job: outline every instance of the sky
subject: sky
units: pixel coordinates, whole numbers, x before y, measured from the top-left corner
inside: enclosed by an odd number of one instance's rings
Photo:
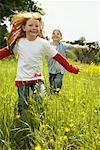
[[[55,29],[60,29],[63,35],[63,40],[73,41],[77,40],[81,37],[83,36],[85,37],[87,42],[98,41],[100,44],[100,5],[100,1],[98,0],[35,0],[42,4],[42,7],[45,12],[45,16],[43,17],[44,23],[44,27],[45,35],[51,38],[51,34],[54,28]]]

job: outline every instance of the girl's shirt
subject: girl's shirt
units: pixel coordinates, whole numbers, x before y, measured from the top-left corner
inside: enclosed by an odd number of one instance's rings
[[[33,81],[44,80],[43,76],[42,63],[42,55],[46,55],[50,58],[55,56],[57,53],[57,52],[54,47],[50,45],[50,43],[46,40],[39,37],[37,37],[34,41],[30,41],[25,38],[21,38],[16,44],[13,50],[14,54],[18,54],[18,65],[16,79],[16,86],[18,81]]]
[[[49,73],[55,74],[58,73],[64,74],[66,72],[65,68],[56,61],[54,59],[50,58],[47,56],[46,57],[48,64]],[[56,48],[57,51],[66,58],[66,51],[68,51],[72,50],[73,46],[69,44],[64,44],[60,42],[58,45],[58,46],[55,47],[52,42],[51,45],[55,48]]]

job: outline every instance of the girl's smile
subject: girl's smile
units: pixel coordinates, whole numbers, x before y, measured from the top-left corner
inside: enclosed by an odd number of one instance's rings
[[[38,35],[39,35],[40,31],[40,22],[37,20],[30,19],[28,20],[27,21],[24,27],[23,28],[23,29],[26,33],[26,38],[29,40],[35,40]]]

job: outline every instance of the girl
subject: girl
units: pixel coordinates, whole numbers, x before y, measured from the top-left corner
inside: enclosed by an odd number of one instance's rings
[[[18,54],[18,65],[16,78],[15,82],[18,89],[18,110],[21,115],[22,111],[22,110],[27,108],[28,107],[28,103],[29,89],[30,89],[30,87],[34,94],[34,92],[38,82],[39,93],[45,94],[44,80],[42,70],[42,55],[46,55],[50,58],[52,58],[56,60],[70,72],[75,73],[73,74],[78,74],[79,70],[78,67],[74,67],[61,55],[55,50],[55,48],[50,45],[48,41],[42,38],[43,37],[42,33],[43,29],[43,25],[41,16],[37,13],[25,12],[22,13],[22,12],[13,16],[11,24],[12,24],[12,28],[10,33],[8,37],[8,47],[1,49],[0,54],[0,59],[2,59],[6,57],[7,56],[14,54],[14,55]]]
[[[66,71],[63,66],[61,66],[58,62],[51,58],[49,56],[49,59],[47,55],[46,57],[48,63],[49,73],[49,74],[50,90],[52,94],[55,93],[59,93],[60,90],[62,86],[62,79],[65,72]],[[60,30],[58,29],[54,29],[52,33],[52,40],[51,44],[59,53],[65,57],[66,57],[66,51],[71,51],[73,49],[79,49],[77,50],[83,49],[87,49],[87,47],[85,46],[78,46],[80,45],[74,46],[70,44],[65,44],[61,42],[62,38],[62,34]]]

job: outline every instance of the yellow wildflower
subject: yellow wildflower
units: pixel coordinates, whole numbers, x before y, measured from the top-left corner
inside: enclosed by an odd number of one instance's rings
[[[65,132],[70,132],[70,128],[66,127],[65,130]]]
[[[73,127],[75,125],[72,123],[68,126]]]
[[[38,144],[35,148],[35,150],[42,150],[40,145]]]
[[[97,113],[97,110],[94,110],[95,113]]]
[[[71,102],[75,101],[71,98],[71,99],[68,100]]]
[[[59,92],[60,90],[60,88],[56,88],[56,91]]]
[[[64,141],[68,140],[67,136],[64,136],[63,139]]]
[[[16,119],[19,119],[20,117],[21,116],[17,114],[16,117]]]
[[[51,145],[54,141],[53,139],[50,139],[50,140]]]
[[[37,90],[34,90],[34,94],[37,93]]]

